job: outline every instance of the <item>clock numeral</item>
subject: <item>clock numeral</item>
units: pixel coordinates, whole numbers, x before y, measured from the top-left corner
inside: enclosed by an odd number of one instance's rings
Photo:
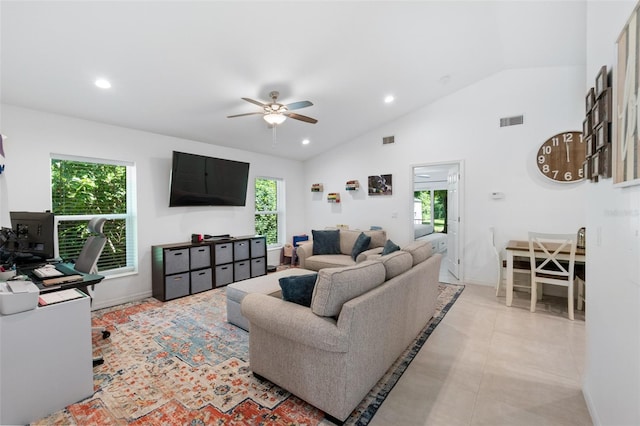
[[[555,146],[559,146],[559,138],[557,137],[553,137],[552,140],[552,145]],[[550,152],[550,148],[551,147],[547,146],[545,148],[549,147],[549,154]]]
[[[548,145],[547,145],[543,147],[542,148],[542,152],[544,155],[548,155],[551,154],[552,150],[552,147]]]
[[[572,180],[572,173],[569,171],[564,174],[564,178],[567,182],[568,181]]]
[[[584,178],[584,172],[583,168],[580,168],[578,171],[578,175],[580,179]]]
[[[558,174],[558,170],[553,170],[553,178],[556,179]]]
[[[543,165],[542,169],[544,173],[549,173],[550,169],[550,166],[548,164],[544,164],[546,165]]]
[[[544,164],[546,160],[546,157],[544,155],[540,155],[539,157],[538,155],[538,163],[540,164]]]
[[[573,140],[573,133],[564,133],[563,136],[563,141],[566,142],[572,142]]]

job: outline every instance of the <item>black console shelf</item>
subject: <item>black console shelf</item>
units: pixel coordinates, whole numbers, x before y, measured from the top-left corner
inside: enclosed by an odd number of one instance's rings
[[[152,246],[152,291],[153,297],[161,301],[165,301],[197,293],[246,279],[267,274],[266,249],[266,238],[262,236],[245,236],[243,237],[213,238],[197,243],[177,243]]]

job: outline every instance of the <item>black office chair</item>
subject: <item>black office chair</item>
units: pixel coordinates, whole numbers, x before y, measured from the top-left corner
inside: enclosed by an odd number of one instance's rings
[[[91,234],[86,241],[74,265],[74,270],[88,274],[98,274],[97,263],[106,244],[107,238],[103,232],[103,228],[106,218],[92,218],[88,224],[88,230]],[[110,332],[104,327],[92,327],[92,331],[101,331],[103,340],[110,337]],[[91,289],[84,287],[80,289],[92,298],[92,293],[95,287],[91,285]],[[104,361],[102,357],[97,357],[93,359],[93,366],[102,364]]]

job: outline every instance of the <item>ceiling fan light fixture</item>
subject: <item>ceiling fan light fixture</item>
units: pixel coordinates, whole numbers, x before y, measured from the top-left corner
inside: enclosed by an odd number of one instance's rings
[[[285,121],[287,117],[285,115],[277,113],[268,113],[263,116],[264,120],[271,125],[277,125],[281,124]]]

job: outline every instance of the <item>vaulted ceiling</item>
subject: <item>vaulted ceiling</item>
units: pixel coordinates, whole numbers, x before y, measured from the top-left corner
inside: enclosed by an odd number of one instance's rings
[[[502,70],[525,67],[581,66],[585,64],[586,8],[585,1],[295,1],[1,1],[0,6],[1,102],[171,136],[303,160],[341,144]],[[281,103],[309,100],[315,105],[296,111],[319,120],[317,125],[289,119],[277,128],[276,139],[259,114],[230,119],[226,116],[261,110],[241,97],[267,101],[271,90],[279,90]],[[93,84],[98,77],[109,78],[112,88],[104,91]],[[392,103],[383,102],[387,94],[396,97]]]

